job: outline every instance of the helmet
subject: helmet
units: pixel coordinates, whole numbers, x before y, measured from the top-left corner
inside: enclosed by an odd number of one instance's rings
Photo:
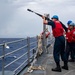
[[[51,18],[53,19],[57,19],[58,20],[59,19],[57,15],[55,15]]]
[[[72,22],[68,25],[72,26],[75,26],[75,23]]]
[[[66,23],[69,25],[72,21],[70,20]]]

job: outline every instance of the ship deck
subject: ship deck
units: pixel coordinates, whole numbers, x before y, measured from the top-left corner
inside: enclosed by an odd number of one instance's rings
[[[21,75],[75,75],[75,62],[70,62],[68,63],[69,67],[69,70],[66,70],[62,69],[62,72],[54,72],[50,70],[54,67],[55,67],[55,63],[53,59],[53,53],[52,55],[53,50],[53,46],[50,46],[48,52],[49,53],[43,53],[37,60],[34,65],[35,66],[41,66],[46,70],[33,70],[33,72],[29,73],[27,71],[29,67],[27,67],[27,68],[23,70],[24,71],[19,74]],[[62,60],[61,59],[60,61],[61,67],[63,64]]]

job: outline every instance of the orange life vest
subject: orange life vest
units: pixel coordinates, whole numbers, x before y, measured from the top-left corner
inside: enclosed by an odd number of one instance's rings
[[[64,32],[64,30],[60,22],[58,21],[53,22],[55,23],[55,28],[52,29],[53,32],[53,36],[56,37],[62,36]]]
[[[74,29],[70,31],[70,30],[69,28],[66,34],[66,38],[69,43],[75,42],[75,29]]]

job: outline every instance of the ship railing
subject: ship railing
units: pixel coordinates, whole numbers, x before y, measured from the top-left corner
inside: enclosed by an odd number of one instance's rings
[[[28,37],[24,39],[16,40],[16,41],[6,42],[4,44],[0,44],[0,46],[2,46],[4,48],[2,49],[2,55],[0,56],[0,60],[2,60],[2,75],[7,75],[5,74],[5,68],[6,68],[12,65],[13,64],[17,61],[22,58],[22,57],[27,56],[27,59],[25,59],[17,68],[13,70],[13,75],[16,75],[19,74],[19,72],[27,65],[29,65],[33,58],[34,59],[34,56],[35,56],[38,49],[37,48],[38,46],[37,45],[38,45],[38,41],[36,36],[36,41],[33,42],[30,42],[30,38]],[[5,58],[7,56],[17,52],[25,48],[27,48],[27,52],[24,53],[25,53],[18,57],[19,57],[9,63],[5,65]],[[27,41],[27,44],[19,48],[7,53],[5,53],[6,46],[8,46],[9,44],[14,44],[14,43],[20,42],[26,40]],[[30,45],[33,45],[36,44],[36,46],[32,48],[30,48]],[[27,62],[27,64],[25,65],[24,64]],[[22,67],[22,69],[21,70],[19,70]],[[31,53],[33,53],[32,55]],[[35,50],[35,53],[34,50]],[[33,38],[34,38],[34,37]],[[34,54],[35,54],[35,55]],[[15,65],[14,65],[15,66]]]
[[[19,74],[28,64],[29,66],[31,62],[36,58],[38,51],[38,36],[34,37],[29,38],[31,37],[29,37],[18,40],[13,41],[9,42],[4,42],[6,43],[0,44],[0,46],[4,47],[2,49],[2,55],[0,55],[0,60],[2,60],[2,75],[6,75],[5,71],[6,71],[9,66],[10,69],[10,65],[11,67],[14,67],[15,65],[12,66],[11,65],[18,61],[23,58],[23,62],[16,67],[13,71],[13,75],[19,75]],[[23,52],[23,54],[17,57],[17,58],[5,65],[6,61],[5,63],[5,58],[10,55],[15,54],[17,54],[15,53],[23,50],[24,49],[25,50],[26,48],[26,52]],[[5,53],[6,48],[7,46],[11,47],[8,45],[17,43],[20,42],[21,42],[24,41],[27,43],[22,46],[9,52]],[[33,41],[30,40],[32,39],[35,38],[35,40]],[[53,39],[51,40],[49,40],[49,42],[53,41]],[[25,60],[24,57],[27,57]],[[34,45],[35,45],[35,46],[34,47]],[[10,49],[10,48],[9,47],[9,49]],[[9,60],[8,59],[8,61],[9,61]]]

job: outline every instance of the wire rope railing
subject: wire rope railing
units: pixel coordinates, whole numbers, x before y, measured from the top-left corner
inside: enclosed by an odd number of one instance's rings
[[[31,59],[30,58],[32,58],[33,59],[32,56],[34,56],[33,54],[32,55],[30,55],[30,51],[33,51],[34,49],[37,50],[37,43],[39,42],[37,41],[37,37],[35,37],[36,38],[36,40],[33,41],[30,41],[31,38],[28,37],[27,38],[21,39],[20,40],[11,41],[11,42],[5,42],[6,43],[0,44],[0,46],[2,46],[4,48],[2,49],[2,55],[0,55],[0,60],[2,60],[2,75],[5,75],[5,70],[7,68],[16,62],[17,61],[23,58],[22,57],[26,56],[27,58],[18,66],[13,70],[13,73],[14,75],[17,75],[20,71],[17,71],[18,69],[21,68],[21,66],[23,66],[24,65],[23,69],[25,66],[29,64]],[[6,49],[5,46],[11,45],[8,45],[26,40],[28,42],[26,43],[27,44],[21,47],[19,47],[19,48],[7,53],[5,53],[5,49]],[[6,62],[5,62],[5,57],[6,57],[17,52],[22,51],[22,49],[24,49],[27,48],[27,51],[14,60],[8,63],[5,65]],[[36,46],[34,46],[33,48],[30,48],[30,46],[36,44]],[[27,64],[25,65],[24,64],[27,62]],[[24,59],[24,58],[23,59]],[[22,70],[22,69],[21,70]]]
[[[3,43],[4,44],[0,44],[0,45],[2,49],[2,55],[0,55],[0,60],[2,63],[2,75],[6,75],[5,72],[6,70],[10,70],[11,72],[10,67],[11,66],[13,68],[12,73],[13,71],[13,75],[17,75],[24,69],[26,65],[30,65],[31,62],[36,58],[38,51],[38,37],[37,36],[35,37],[29,38],[31,37],[29,37],[17,40]],[[5,52],[7,51],[6,46],[10,46],[11,44],[20,43],[22,42],[25,44],[22,45],[21,43],[17,49],[12,49],[14,50],[8,49],[11,51]],[[8,57],[14,55],[15,53],[17,57],[14,59],[10,58],[12,59],[10,62],[6,63],[6,59]],[[16,61],[17,63],[21,62],[21,63],[16,65]],[[54,39],[50,40],[47,41],[50,42]],[[17,45],[13,46],[16,47],[16,46]],[[10,59],[7,60],[8,62],[9,60]],[[23,46],[20,46],[21,45]]]

